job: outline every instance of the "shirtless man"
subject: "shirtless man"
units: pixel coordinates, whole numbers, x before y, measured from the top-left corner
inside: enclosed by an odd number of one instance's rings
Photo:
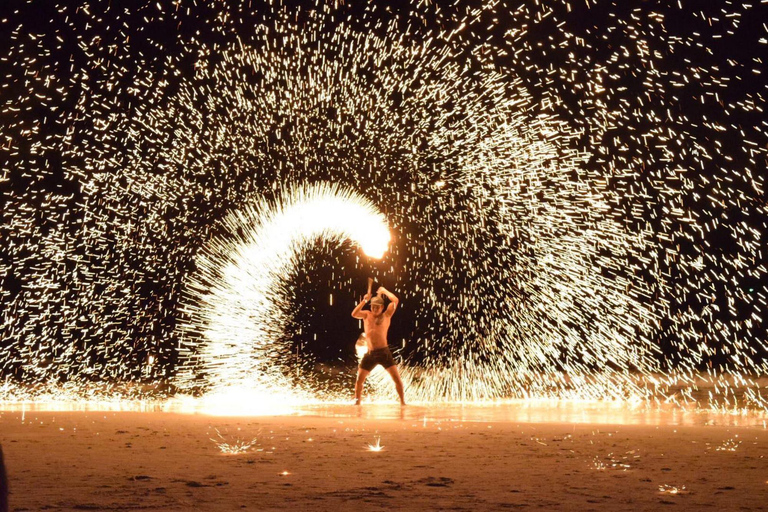
[[[369,373],[380,363],[387,371],[393,379],[401,404],[405,405],[403,385],[397,367],[387,343],[387,334],[392,316],[396,310],[399,300],[395,295],[384,288],[380,286],[372,300],[370,293],[366,294],[362,301],[356,306],[351,317],[364,320],[364,328],[369,350],[362,359],[358,369],[355,391],[356,405],[360,405],[364,383]],[[384,295],[391,301],[388,307],[384,311],[384,301],[380,295]],[[365,311],[361,309],[371,299],[371,311]]]

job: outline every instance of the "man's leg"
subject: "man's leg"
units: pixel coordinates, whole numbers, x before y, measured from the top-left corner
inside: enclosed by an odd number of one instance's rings
[[[402,405],[405,405],[404,394],[404,389],[402,381],[399,374],[397,366],[393,365],[386,369],[391,376],[393,380]]]
[[[359,367],[355,386],[355,393],[356,405],[360,405],[362,396],[363,386],[366,379],[370,372]]]

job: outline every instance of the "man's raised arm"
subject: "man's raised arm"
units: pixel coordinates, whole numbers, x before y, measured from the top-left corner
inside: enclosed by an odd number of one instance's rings
[[[380,287],[377,291],[378,294],[382,294],[386,296],[390,301],[390,303],[387,308],[384,314],[388,316],[392,316],[399,303],[399,300],[394,294],[383,287]]]
[[[362,309],[371,297],[370,294],[366,294],[363,298],[361,302],[355,307],[351,314],[352,317],[358,319],[364,319],[366,314]]]

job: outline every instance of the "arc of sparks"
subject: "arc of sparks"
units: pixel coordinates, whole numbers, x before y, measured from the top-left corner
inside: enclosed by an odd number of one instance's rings
[[[286,288],[285,278],[299,262],[301,254],[319,238],[332,242],[349,240],[370,257],[382,258],[388,247],[390,234],[385,217],[372,202],[351,190],[327,183],[303,185],[285,191],[272,203],[263,200],[254,202],[224,218],[223,225],[229,236],[214,238],[200,250],[196,258],[197,271],[191,276],[186,287],[186,305],[183,310],[187,320],[180,325],[183,361],[178,380],[182,388],[199,386],[202,371],[209,391],[239,388],[284,393],[288,385],[273,360],[280,355],[279,338],[285,326],[285,311],[290,302],[291,291]],[[202,339],[198,347],[191,340]]]

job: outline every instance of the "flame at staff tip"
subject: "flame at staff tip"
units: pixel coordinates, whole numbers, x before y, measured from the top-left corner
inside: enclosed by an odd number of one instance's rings
[[[196,375],[204,372],[210,394],[236,396],[235,404],[254,403],[248,396],[275,396],[282,405],[309,398],[313,392],[294,389],[280,370],[279,359],[286,349],[282,342],[287,313],[291,310],[294,291],[287,288],[285,280],[300,262],[301,254],[310,249],[318,238],[333,242],[351,241],[374,256],[382,257],[389,243],[390,234],[384,217],[371,201],[347,189],[322,183],[317,185],[299,186],[281,193],[274,203],[257,201],[225,218],[222,224],[228,233],[243,233],[239,236],[215,238],[202,248],[196,259],[197,270],[187,282],[186,305],[187,321],[180,324],[181,336],[192,340],[186,344],[179,380],[180,386],[192,388],[199,385]]]
[[[375,259],[382,259],[388,248],[391,237],[389,230],[386,227],[386,225],[376,224],[370,227],[372,228],[367,233],[363,233],[359,243],[364,253],[368,256]]]

